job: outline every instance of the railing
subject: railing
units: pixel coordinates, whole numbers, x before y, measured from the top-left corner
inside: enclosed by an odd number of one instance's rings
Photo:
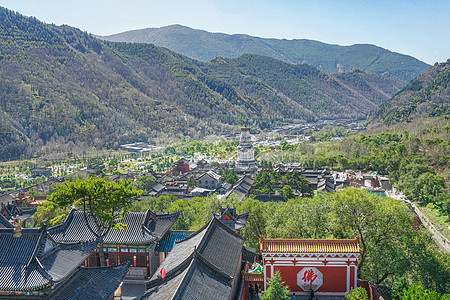
[[[250,282],[263,282],[264,280],[264,275],[261,273],[247,273],[243,271],[242,272],[242,276],[245,281]]]

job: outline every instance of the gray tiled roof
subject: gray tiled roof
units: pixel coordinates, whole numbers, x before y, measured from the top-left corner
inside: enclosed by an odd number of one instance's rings
[[[1,213],[0,216],[0,228],[14,228],[14,227]]]
[[[2,193],[4,194],[0,194],[0,204],[6,204],[10,202],[13,202],[14,198],[8,193]]]
[[[206,175],[210,176],[213,179],[217,181],[219,181],[220,180],[222,176],[218,174],[213,171],[207,171],[207,172],[201,175],[197,178],[197,180],[201,178]]]
[[[220,220],[232,230],[236,230],[245,227],[246,222],[248,218],[249,214],[248,212],[244,213],[238,215],[235,208],[231,208],[228,206],[225,208],[220,207],[220,212],[218,213],[213,212],[212,215],[216,218]],[[227,217],[229,217],[227,219],[223,219]]]
[[[165,186],[164,185],[160,183],[157,183],[151,187],[152,190],[156,192],[160,192],[160,191],[164,190]]]
[[[47,233],[46,228],[22,228],[22,237],[14,238],[14,229],[0,229],[0,290],[9,290],[16,291],[31,290],[41,288],[59,281],[70,275],[90,254],[96,246],[96,243],[69,245],[54,243]]]
[[[268,194],[259,194],[254,196],[254,199],[263,202],[286,202],[287,200],[284,196],[280,195]]]
[[[143,300],[167,300],[172,299],[180,284],[189,270],[188,268],[180,269],[175,273],[170,275],[166,275],[163,281],[159,282],[155,280],[155,282],[150,286],[148,288],[144,294],[140,299]]]
[[[189,258],[192,254],[194,250],[201,242],[206,232],[207,224],[203,228],[183,240],[175,243],[175,245],[156,273],[153,275],[152,279],[156,279],[163,266],[165,268],[166,274],[178,267],[179,264]]]
[[[123,265],[125,266],[113,267],[80,268],[62,287],[58,288],[50,295],[49,300],[109,300],[123,279],[127,272],[129,267],[128,265]]]
[[[67,244],[59,244],[51,250],[44,254],[40,259],[42,266],[47,270],[48,274],[52,277],[53,281],[59,281],[65,278],[82,262],[92,253],[97,245],[96,241],[87,243]]]
[[[210,300],[208,299],[222,300],[229,299],[232,288],[231,283],[233,278],[226,275],[205,259],[198,251],[194,251],[189,258],[181,264],[178,268],[174,270],[172,274],[167,274],[165,280],[157,279],[149,282],[147,291],[140,300],[165,300],[172,299],[195,300]]]
[[[165,233],[172,226],[179,216],[179,212],[170,214],[156,215],[149,210],[146,212],[131,212],[126,214],[120,222],[127,225],[124,231],[112,229],[108,232],[104,238],[104,244],[110,244],[141,245],[148,245],[160,239]],[[83,212],[73,209],[68,216],[63,224],[50,228],[49,232],[54,239],[58,241],[67,242],[91,241],[96,239],[95,235],[87,228],[85,221]],[[92,217],[87,218],[94,224]]]
[[[221,222],[214,218],[211,225],[208,228],[207,233],[197,249],[205,258],[209,262],[215,266],[230,277],[234,277],[236,272],[237,267],[241,259],[241,254],[243,243],[243,238],[230,229]]]
[[[211,299],[220,300],[225,300],[229,299],[232,288],[230,283],[224,280],[219,279],[216,274],[211,274],[211,272],[196,261],[194,263],[186,277],[185,275],[186,280],[181,285],[175,299],[192,300],[207,300]]]
[[[249,177],[245,175],[239,180],[229,192],[227,192],[226,197],[228,197],[231,193],[235,193],[237,196],[242,197],[246,197],[248,194],[250,189],[254,182],[254,180]]]
[[[231,285],[233,278],[240,270],[243,247],[243,240],[241,236],[237,234],[220,221],[213,217],[209,223],[193,234],[185,239],[176,243],[172,250],[167,257],[158,270],[147,284],[147,290],[142,299],[223,299],[228,299],[232,289]],[[161,280],[160,273],[163,267],[167,276]]]
[[[256,249],[244,246],[242,250],[242,260],[250,263],[254,263],[256,258]]]

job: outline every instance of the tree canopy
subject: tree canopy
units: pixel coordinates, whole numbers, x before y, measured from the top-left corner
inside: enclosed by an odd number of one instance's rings
[[[103,250],[103,237],[113,228],[119,230],[124,229],[125,225],[119,222],[128,211],[131,206],[132,199],[139,197],[143,191],[132,189],[130,181],[118,181],[120,182],[106,181],[102,178],[90,177],[88,179],[71,182],[67,181],[61,184],[56,186],[56,191],[48,198],[51,202],[61,207],[73,206],[83,210],[84,214],[85,223],[87,227],[98,239],[100,243],[99,251],[101,266],[105,265]]]
[[[259,238],[263,236],[270,238],[347,238],[352,239],[359,237],[362,250],[358,268],[359,278],[392,287],[402,280],[406,280],[406,285],[413,283],[421,283],[426,288],[442,293],[450,290],[450,255],[440,252],[427,230],[421,227],[416,231],[412,231],[413,215],[404,203],[391,198],[381,197],[356,188],[348,188],[334,193],[320,193],[317,197],[307,198],[293,198],[285,202],[259,202],[251,197],[247,199],[227,198],[218,199],[215,195],[203,198],[194,198],[190,201],[167,197],[151,198],[133,204],[133,209],[143,210],[148,209],[164,212],[181,210],[181,215],[174,228],[179,229],[199,229],[211,216],[211,211],[217,211],[220,206],[235,206],[238,213],[249,212],[249,217],[245,227],[242,231],[247,246],[259,249]]]

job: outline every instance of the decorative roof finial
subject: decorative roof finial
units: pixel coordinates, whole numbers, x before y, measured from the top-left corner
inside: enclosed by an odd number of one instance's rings
[[[13,237],[16,238],[20,238],[22,236],[22,232],[21,219],[18,217],[16,217],[14,221],[14,227],[15,225],[14,233]]]

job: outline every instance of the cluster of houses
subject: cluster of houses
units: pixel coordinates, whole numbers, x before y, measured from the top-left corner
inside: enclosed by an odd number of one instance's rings
[[[315,299],[343,299],[345,293],[359,286],[366,287],[371,299],[388,299],[378,287],[368,282],[359,281],[357,265],[361,250],[358,238],[346,240],[326,239],[321,240],[297,239],[268,239],[261,237],[258,251],[244,246],[244,240],[241,234],[247,223],[248,213],[237,214],[235,208],[225,207],[212,213],[210,221],[197,231],[186,231],[170,230],[181,213],[156,214],[151,211],[127,213],[121,221],[127,227],[123,231],[112,229],[104,234],[102,245],[85,223],[94,222],[95,217],[73,208],[62,224],[53,227],[25,228],[19,223],[13,224],[0,214],[0,299],[120,299],[130,286],[125,283],[133,280],[133,285],[141,285],[141,292],[135,299],[194,299],[198,300],[209,299],[259,299],[261,292],[268,288],[267,281],[278,271],[295,299],[308,299],[313,295]],[[106,263],[101,267],[102,258]]]
[[[157,214],[149,210],[145,212],[129,212],[120,222],[126,225],[124,231],[113,229],[104,232],[101,239],[91,231],[89,224],[97,222],[95,217],[85,212],[72,209],[63,223],[52,227],[35,228],[30,218],[38,204],[46,201],[45,197],[32,197],[23,191],[13,195],[0,195],[0,299],[119,299],[137,286],[141,286],[135,299],[193,299],[197,300],[210,299],[258,299],[262,292],[268,288],[267,282],[276,272],[280,272],[282,279],[289,288],[290,294],[298,299],[341,299],[352,289],[361,286],[367,290],[370,299],[390,299],[385,291],[376,285],[358,280],[357,265],[361,250],[358,238],[346,240],[326,239],[320,240],[298,239],[267,239],[261,236],[258,250],[244,246],[243,234],[249,217],[247,212],[238,214],[234,207],[223,207],[217,212],[211,212],[211,220],[197,231],[181,230],[171,230],[181,212]],[[241,133],[241,142],[238,148],[238,159],[234,165],[240,177],[233,183],[223,182],[220,169],[231,167],[201,160],[195,163],[182,159],[176,162],[170,172],[162,174],[153,174],[158,180],[147,192],[147,196],[173,195],[179,198],[186,198],[216,193],[224,197],[234,194],[239,197],[246,197],[253,192],[254,176],[258,170],[248,128],[244,126]],[[390,188],[387,179],[374,174],[365,175],[352,172],[332,172],[326,169],[303,168],[298,164],[287,164],[279,163],[270,170],[284,175],[289,172],[297,172],[309,182],[312,189],[318,191],[332,191],[340,187],[358,185],[373,189]],[[273,195],[257,195],[262,199],[274,199]],[[127,174],[128,178],[134,178],[143,174]],[[121,180],[120,176],[110,180]]]
[[[226,196],[235,193],[240,196],[249,196],[253,183],[252,174],[243,174],[233,183],[223,181],[223,176],[219,174],[221,168],[227,168],[227,165],[223,166],[216,164],[208,164],[205,160],[201,160],[194,164],[182,158],[175,163],[171,172],[159,174],[152,174],[158,180],[149,190],[145,195],[157,197],[163,195],[172,195],[182,199],[188,199],[194,197],[203,197],[212,194],[216,194]]]

